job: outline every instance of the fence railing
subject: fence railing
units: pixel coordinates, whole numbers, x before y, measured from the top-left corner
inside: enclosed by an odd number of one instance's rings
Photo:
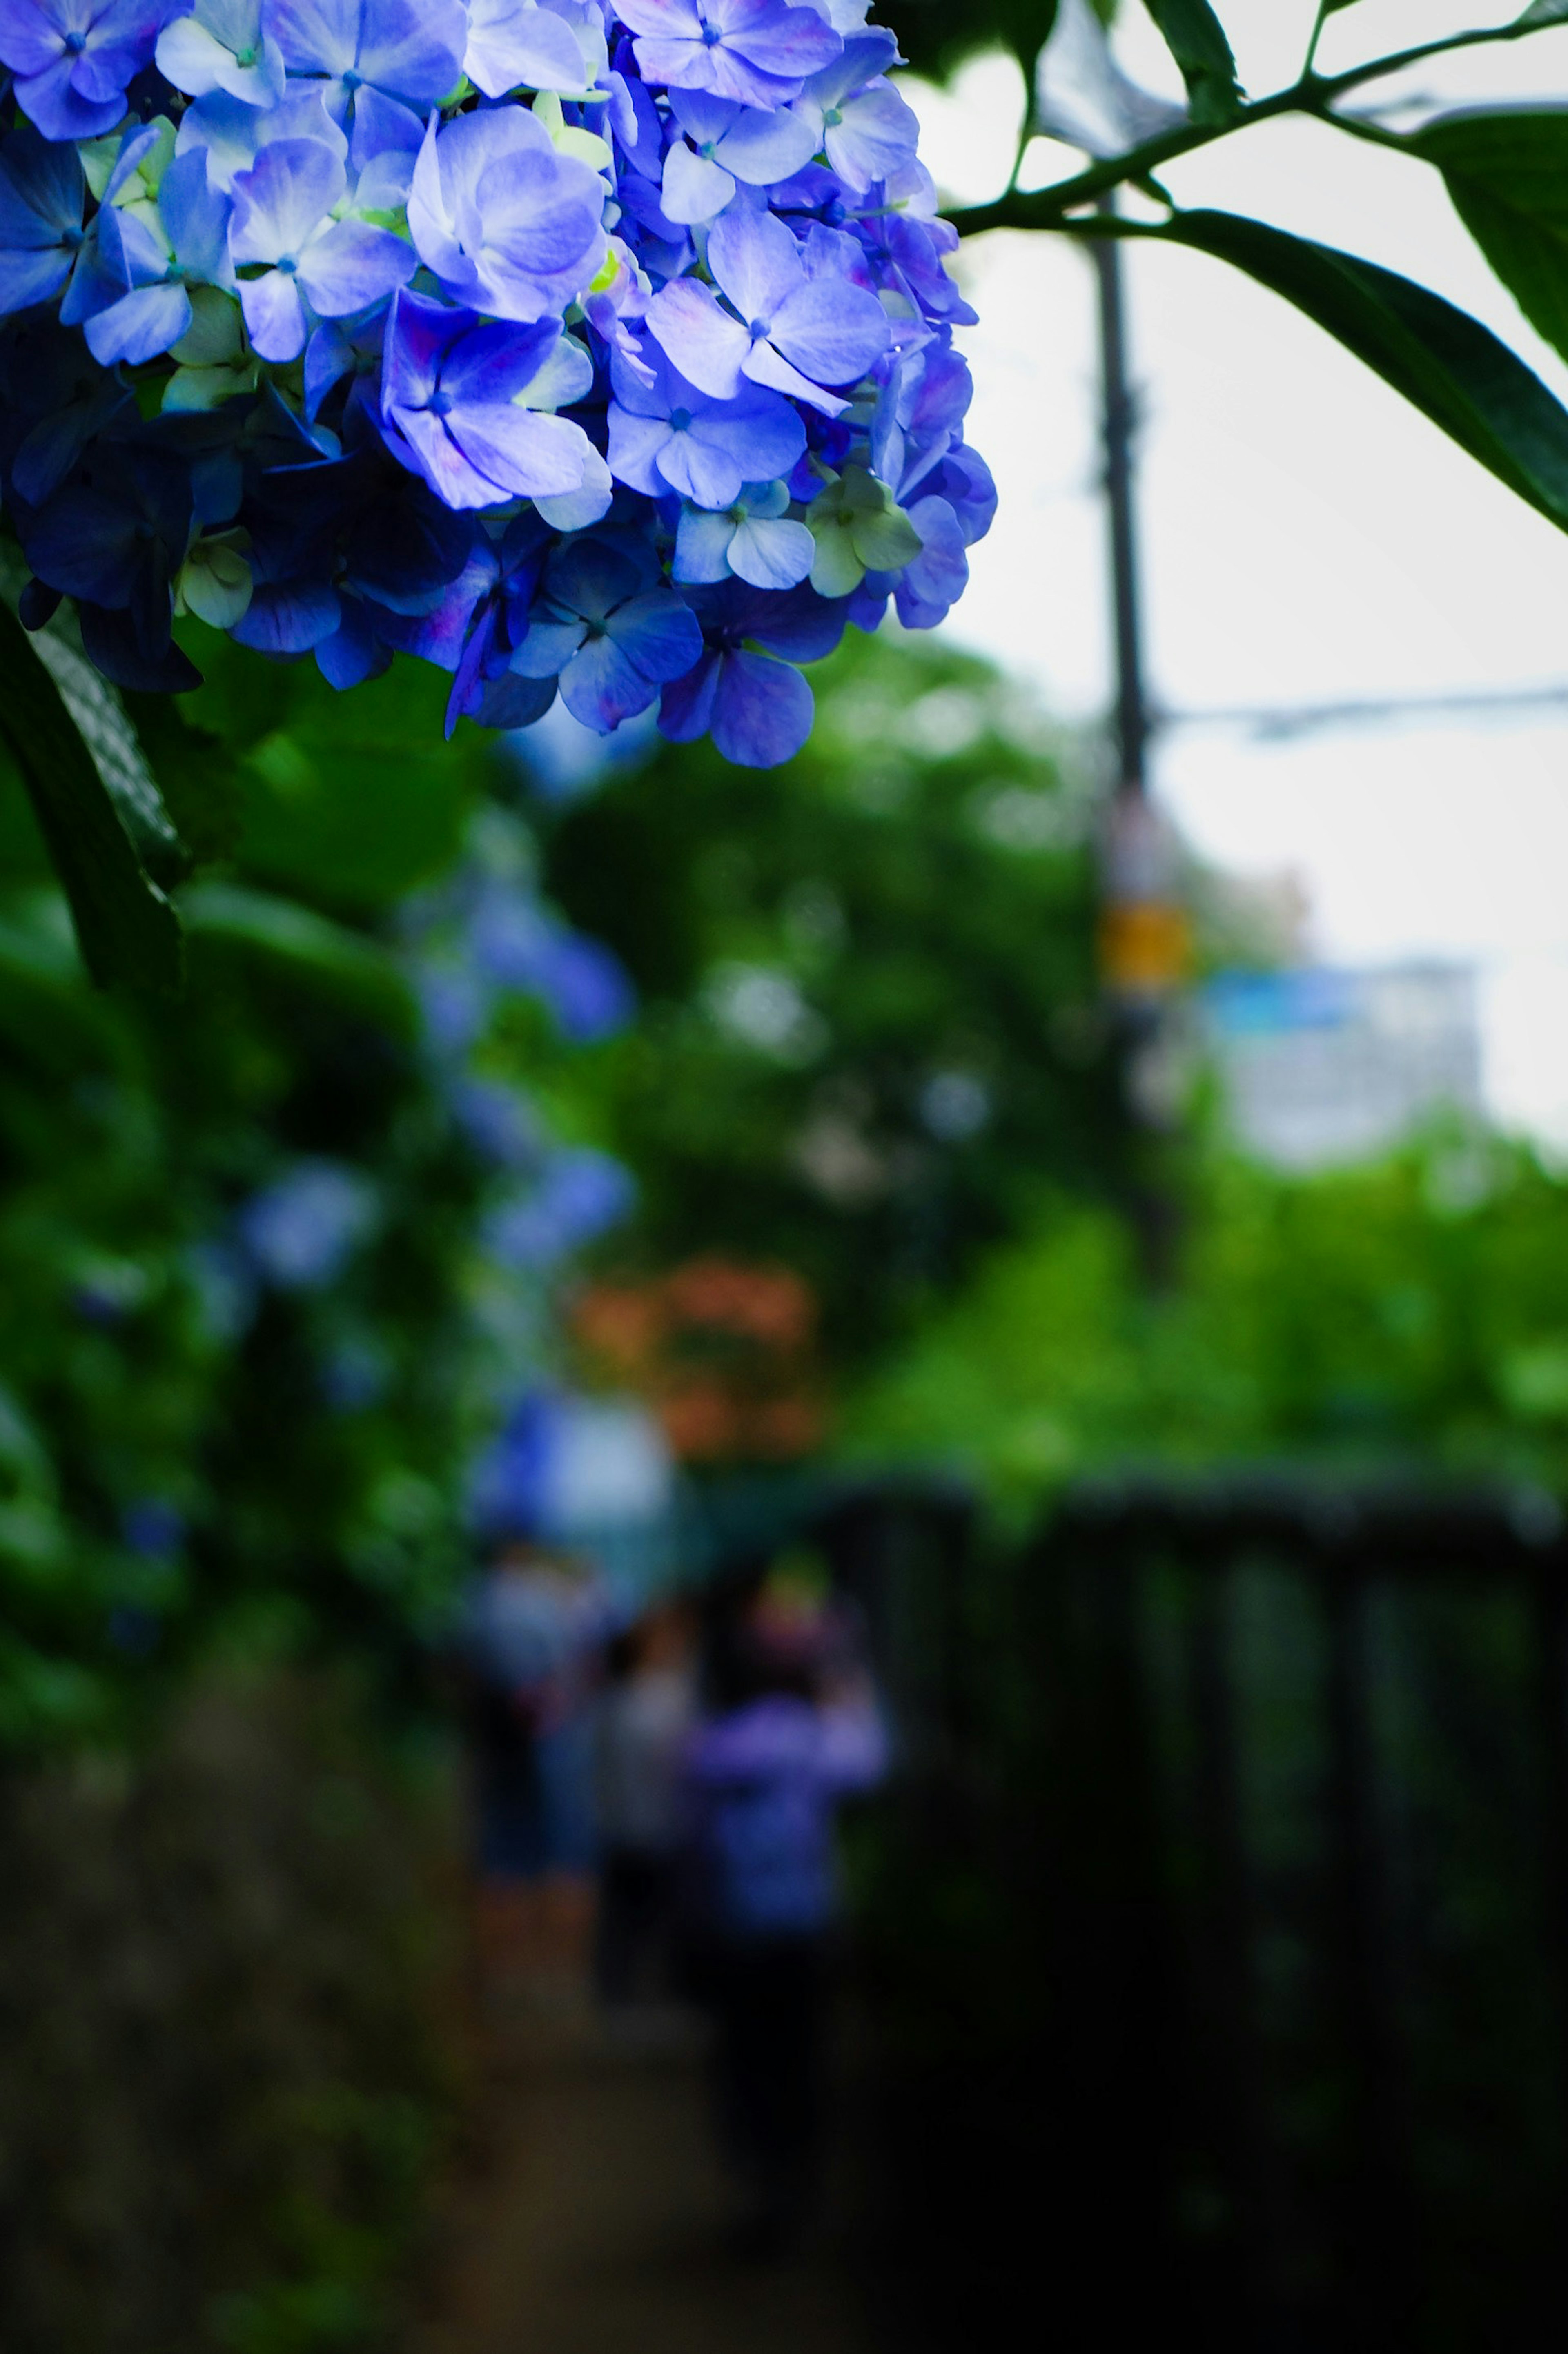
[[[1044,2337],[1104,2346],[1118,2326],[1199,2328],[1206,2347],[1531,2349],[1557,2340],[1568,2308],[1562,2275],[1568,2218],[1568,1533],[1544,1496],[1346,1485],[1280,1478],[1084,1485],[1065,1497],[1037,1540],[1006,1557],[980,1553],[973,1522],[953,1498],[885,1493],[840,1507],[832,1538],[870,1614],[909,1739],[912,1789],[945,1787],[948,1851],[926,1856],[928,1875],[978,1871],[1001,1903],[990,1935],[955,1951],[949,2017],[968,2020],[973,2067],[949,2040],[927,2127],[924,2162],[948,2179],[949,2297],[1005,2304],[1033,2285]]]

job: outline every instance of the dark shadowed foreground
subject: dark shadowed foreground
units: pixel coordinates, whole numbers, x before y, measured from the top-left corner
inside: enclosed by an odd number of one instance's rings
[[[447,2275],[436,2318],[417,2340],[418,2354],[857,2354],[866,2344],[846,2260],[847,2184],[833,2184],[821,2224],[805,2247],[787,2259],[760,2261],[737,2253],[729,2243],[730,2204],[711,2146],[700,2038],[678,2019],[644,2036],[615,2039],[572,2019],[503,2031],[494,2041],[485,2149],[476,2172],[453,2199]]]

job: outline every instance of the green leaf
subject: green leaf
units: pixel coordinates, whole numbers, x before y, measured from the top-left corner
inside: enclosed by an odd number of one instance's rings
[[[1568,111],[1507,110],[1440,118],[1409,138],[1409,147],[1441,171],[1454,206],[1488,260],[1536,330],[1560,352],[1568,355]]]
[[[1188,90],[1193,122],[1209,124],[1232,121],[1240,111],[1244,98],[1237,83],[1234,57],[1224,30],[1207,0],[1145,0],[1147,7],[1181,70]]]
[[[1531,4],[1515,22],[1520,29],[1537,29],[1568,22],[1568,0],[1531,0]]]
[[[91,663],[79,643],[73,613],[64,608],[47,627],[32,635],[31,643],[54,682],[63,704],[91,754],[107,790],[144,866],[159,884],[166,885],[185,878],[191,860],[169,813],[119,692]]]
[[[198,865],[230,857],[238,843],[243,820],[243,802],[235,760],[228,746],[211,731],[188,720],[173,695],[126,692],[122,698],[129,717],[150,762],[165,806],[192,862]]]
[[[67,707],[58,684],[11,610],[0,600],[0,728],[24,778],[38,823],[67,896],[84,962],[101,986],[118,981],[161,991],[178,990],[184,974],[181,928],[174,909],[149,875],[87,743]]]
[[[320,993],[404,1038],[412,1037],[417,1025],[416,1007],[408,984],[393,958],[379,944],[296,903],[255,889],[215,882],[194,886],[182,896],[182,911],[194,942],[226,944],[256,953]]]
[[[1224,259],[1292,302],[1352,352],[1505,483],[1561,528],[1568,529],[1568,413],[1526,366],[1484,326],[1427,290],[1379,266],[1236,216],[1199,210],[1148,233]]]

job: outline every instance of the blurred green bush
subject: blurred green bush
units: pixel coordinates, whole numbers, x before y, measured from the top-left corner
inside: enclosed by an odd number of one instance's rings
[[[943,1461],[972,1472],[996,1500],[1026,1512],[1075,1474],[1157,1461],[1191,1465],[1287,1457],[1349,1470],[1416,1469],[1561,1483],[1568,1471],[1568,1182],[1525,1143],[1444,1130],[1377,1164],[1293,1179],[1210,1151],[1187,1171],[1184,1237],[1174,1283],[1153,1294],[1140,1278],[1128,1230],[1110,1210],[1056,1204],[1029,1239],[998,1250],[962,1296],[931,1320],[903,1359],[863,1387],[847,1417],[846,1444],[855,1456]]]
[[[367,1730],[363,1697],[345,1679],[232,1670],[204,1674],[136,1755],[80,1755],[11,1770],[0,1786],[0,1867],[6,1892],[6,1931],[0,1950],[0,2333],[9,2354],[305,2354],[385,2339],[402,2289],[430,2168],[454,2094],[452,1916],[439,1884],[450,1839],[450,1795],[427,1761],[393,1758]]]
[[[104,1734],[218,1639],[273,1651],[335,1646],[376,1656],[390,1677],[411,1673],[462,1564],[460,1478],[495,1381],[522,1375],[540,1347],[535,1273],[497,1267],[484,1222],[548,1166],[550,1138],[519,1089],[530,1037],[550,1025],[518,986],[491,990],[447,951],[462,917],[440,897],[471,878],[519,926],[549,928],[534,898],[527,827],[498,800],[494,750],[475,735],[441,746],[440,677],[409,662],[350,698],[335,698],[311,666],[269,666],[221,646],[165,772],[177,801],[181,760],[197,762],[232,820],[180,898],[189,934],[190,986],[179,1002],[95,993],[86,983],[18,780],[0,769],[0,1744],[18,1748]]]
[[[1101,1200],[1125,1182],[1126,1140],[1112,1037],[1101,1006],[1096,962],[1097,886],[1093,780],[1030,701],[987,663],[935,643],[853,636],[813,673],[819,723],[798,758],[775,771],[729,769],[708,746],[658,746],[561,811],[541,837],[546,886],[567,917],[614,949],[641,993],[640,1019],[599,1057],[563,1075],[640,1180],[639,1213],[606,1247],[616,1272],[646,1276],[705,1252],[787,1266],[817,1293],[830,1362],[855,1371],[895,1350],[970,1271],[983,1249],[1025,1230],[1051,1189]]]

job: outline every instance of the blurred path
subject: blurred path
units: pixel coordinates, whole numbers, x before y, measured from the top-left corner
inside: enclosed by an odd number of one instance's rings
[[[444,2311],[418,2340],[418,2354],[866,2354],[853,2290],[842,2264],[832,2211],[810,2251],[785,2263],[749,2263],[726,2249],[729,2204],[709,2146],[701,2046],[688,2031],[616,2042],[588,2021],[514,2028],[496,2039],[487,2163],[455,2214]]]

